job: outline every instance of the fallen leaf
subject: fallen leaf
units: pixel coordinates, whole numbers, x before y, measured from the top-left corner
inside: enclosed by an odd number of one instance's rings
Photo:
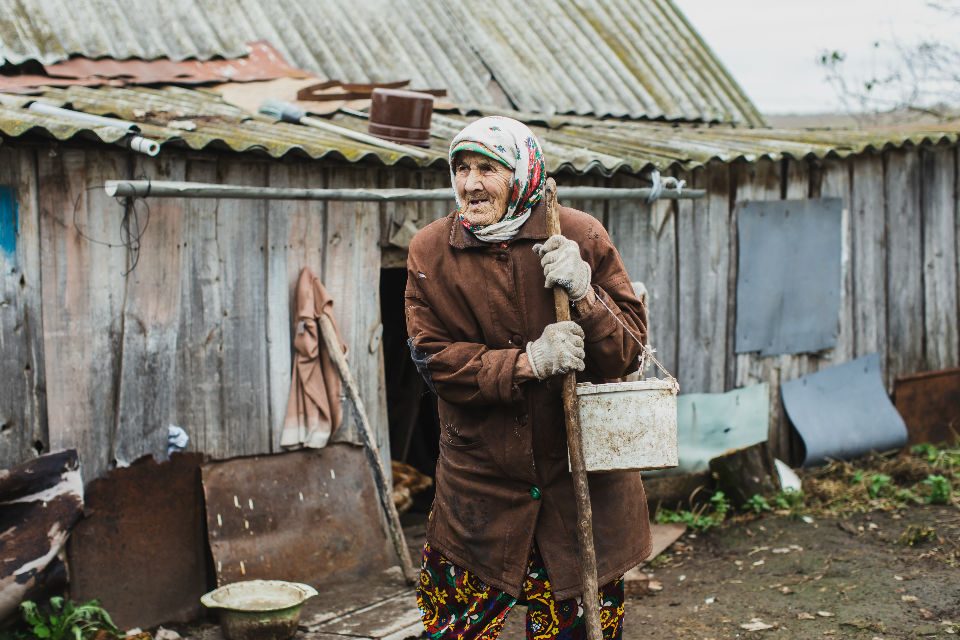
[[[711,596],[706,598],[705,599],[705,604],[713,604],[717,601],[715,596]]]
[[[648,590],[652,592],[658,592],[663,590],[663,586],[661,582],[657,580],[650,580],[648,584]]]
[[[754,565],[752,566],[760,566],[766,563],[765,562],[763,559],[751,563]]]
[[[741,628],[748,631],[755,631],[768,630],[774,628],[774,625],[764,623],[761,619],[757,618],[753,618],[750,622],[741,624],[740,627]]]
[[[901,601],[910,603],[919,601],[917,596],[909,595],[904,595],[902,596],[901,597]]]
[[[812,620],[817,619],[815,618],[817,617],[812,614],[806,612],[802,612],[797,614],[797,618],[801,620]]]
[[[794,593],[794,592],[791,588],[787,586],[784,586],[780,588],[780,592],[785,595],[789,595]]]
[[[817,615],[821,617],[834,617],[835,615],[834,613],[827,611],[817,611]]]

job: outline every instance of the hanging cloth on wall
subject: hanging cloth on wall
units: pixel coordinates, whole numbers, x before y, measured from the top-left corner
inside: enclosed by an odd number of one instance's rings
[[[287,410],[281,434],[281,446],[285,448],[323,448],[340,424],[342,419],[341,398],[341,379],[324,346],[318,320],[321,314],[326,314],[333,320],[333,301],[320,281],[309,268],[304,268],[299,276],[295,292],[295,300],[293,372]],[[337,328],[337,338],[345,354],[346,348]]]

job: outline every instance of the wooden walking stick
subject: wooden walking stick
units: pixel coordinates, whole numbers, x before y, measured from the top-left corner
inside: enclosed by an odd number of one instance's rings
[[[578,517],[577,533],[578,537],[580,575],[583,588],[582,601],[589,640],[602,640],[602,632],[600,624],[596,558],[593,540],[592,514],[587,475],[583,454],[581,432],[576,393],[576,372],[571,371],[562,376],[562,397],[570,462]],[[557,203],[557,188],[554,178],[548,178],[546,186],[546,201],[547,231],[550,236],[561,233]],[[569,299],[566,289],[556,285],[553,290],[557,322],[571,320]]]
[[[363,403],[358,391],[356,382],[349,368],[345,357],[341,349],[332,320],[325,314],[320,314],[319,319],[320,332],[327,350],[337,370],[358,415],[359,431],[366,452],[373,468],[375,482],[382,507],[386,515],[390,536],[400,561],[405,580],[411,585],[416,584],[418,580],[416,571],[412,562],[392,496],[392,488],[388,486],[385,471],[380,456],[379,449],[374,438]]]

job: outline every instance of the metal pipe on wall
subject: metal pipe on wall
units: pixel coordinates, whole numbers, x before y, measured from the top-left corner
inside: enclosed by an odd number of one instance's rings
[[[454,194],[450,188],[428,189],[315,189],[267,187],[167,181],[133,180],[108,180],[104,186],[107,195],[113,197],[175,197],[253,199],[307,200],[383,202],[439,201],[454,200]],[[558,187],[558,197],[567,200],[648,200],[654,191],[650,188],[613,188],[582,186]],[[705,196],[706,191],[701,189],[662,189],[659,193],[659,199],[698,199]]]

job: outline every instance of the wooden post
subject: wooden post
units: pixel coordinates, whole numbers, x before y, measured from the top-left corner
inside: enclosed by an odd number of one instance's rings
[[[569,454],[578,518],[577,532],[578,536],[580,575],[583,588],[582,601],[589,640],[602,640],[599,612],[599,595],[595,549],[593,541],[592,514],[587,475],[583,456],[581,432],[575,387],[576,383],[576,373],[571,371],[562,376],[562,395]],[[553,178],[548,178],[546,186],[547,233],[552,236],[561,233],[557,203],[557,187]],[[569,299],[565,288],[557,286],[553,289],[557,322],[571,320]]]
[[[340,346],[332,320],[325,314],[320,314],[319,323],[324,344],[340,376],[359,417],[359,433],[374,471],[374,477],[382,507],[387,517],[389,533],[394,546],[400,560],[404,576],[408,584],[417,584],[417,575],[412,563],[400,523],[398,513],[392,497],[392,488],[387,486],[386,475],[377,445],[368,421],[367,415],[355,381]]]

